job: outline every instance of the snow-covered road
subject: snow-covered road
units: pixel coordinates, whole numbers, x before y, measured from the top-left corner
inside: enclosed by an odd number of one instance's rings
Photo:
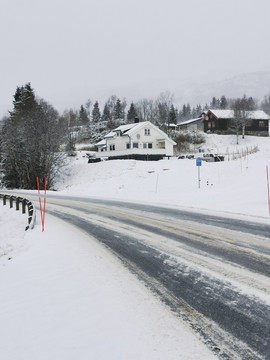
[[[94,360],[99,359],[122,360],[141,360],[212,359],[216,358],[190,330],[188,326],[177,319],[160,300],[156,297],[133,275],[102,245],[83,231],[50,215],[46,216],[46,229],[42,234],[39,220],[35,230],[24,232],[26,217],[6,207],[1,207],[0,216],[0,320],[0,344],[1,360]]]
[[[193,327],[202,334],[217,352],[235,359],[263,359],[269,352],[269,343],[270,289],[269,285],[270,267],[270,246],[267,237],[270,230],[269,225],[217,217],[166,209],[155,207],[97,200],[81,201],[71,201],[64,198],[56,200],[57,208],[53,205],[50,211],[59,217],[81,228],[107,246],[155,292],[181,316],[189,321]],[[231,229],[227,230],[229,223]]]
[[[270,265],[270,246],[267,237],[270,230],[268,225],[205,215],[143,205],[93,199],[86,201],[79,198],[56,196],[47,199],[47,208],[50,213],[76,226],[111,249],[122,261],[130,269],[155,293],[180,316],[188,321],[207,341],[209,346],[217,352],[235,359],[260,359],[257,353],[264,357],[269,351],[269,341],[270,289],[269,285]]]

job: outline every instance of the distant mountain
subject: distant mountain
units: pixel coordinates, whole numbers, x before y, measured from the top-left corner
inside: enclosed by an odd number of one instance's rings
[[[185,103],[188,103],[192,106],[199,104],[203,105],[210,102],[214,96],[219,99],[223,94],[228,98],[242,97],[245,94],[259,100],[262,100],[264,96],[270,93],[270,72],[263,72],[245,73],[229,78],[221,80],[205,82],[193,80],[176,78],[170,79],[156,79],[142,83],[130,84],[126,86],[115,88],[114,91],[121,97],[126,97],[128,101],[136,101],[143,98],[155,98],[162,92],[168,91],[174,94],[176,105],[181,106]]]
[[[183,98],[186,98],[186,100],[193,104],[199,103],[203,104],[207,102],[208,104],[213,96],[220,98],[223,94],[228,98],[242,97],[245,93],[248,97],[251,96],[260,100],[262,100],[264,96],[270,93],[270,72],[255,72],[253,73],[249,73],[243,74],[230,78],[220,81],[207,83],[197,87],[196,89],[192,88],[187,91],[186,90],[182,91]],[[181,99],[181,92],[180,97]]]

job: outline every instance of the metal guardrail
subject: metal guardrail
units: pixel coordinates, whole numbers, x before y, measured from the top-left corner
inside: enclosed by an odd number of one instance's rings
[[[36,219],[36,211],[34,205],[30,200],[23,198],[11,195],[4,194],[0,194],[0,199],[4,200],[3,201],[3,205],[6,205],[8,201],[11,209],[15,203],[16,208],[16,211],[20,210],[20,203],[21,205],[22,214],[26,214],[26,206],[28,210],[28,224],[25,229],[25,231],[29,229],[33,229],[35,225]]]

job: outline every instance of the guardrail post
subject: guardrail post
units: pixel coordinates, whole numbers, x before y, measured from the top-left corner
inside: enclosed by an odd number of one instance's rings
[[[3,198],[3,205],[6,205],[6,195],[4,195]]]
[[[22,214],[25,214],[26,212],[26,199],[23,199],[22,202]]]
[[[29,204],[28,205],[28,216],[29,214],[28,219],[28,224],[30,225],[32,219],[33,213],[33,207],[31,203]]]
[[[16,211],[20,210],[19,209],[20,198],[19,200],[19,198],[16,198]]]
[[[14,198],[10,197],[10,208],[13,208],[13,199]]]

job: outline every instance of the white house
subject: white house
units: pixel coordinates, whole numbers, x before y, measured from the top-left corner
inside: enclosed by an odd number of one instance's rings
[[[137,122],[125,125],[122,125],[113,130],[104,137],[104,139],[97,143],[96,146],[98,150],[96,157],[100,158],[104,157],[108,157],[112,159],[124,159],[131,158],[141,160],[157,160],[166,157],[173,156],[173,146],[177,144],[157,127],[147,120],[146,122]]]

